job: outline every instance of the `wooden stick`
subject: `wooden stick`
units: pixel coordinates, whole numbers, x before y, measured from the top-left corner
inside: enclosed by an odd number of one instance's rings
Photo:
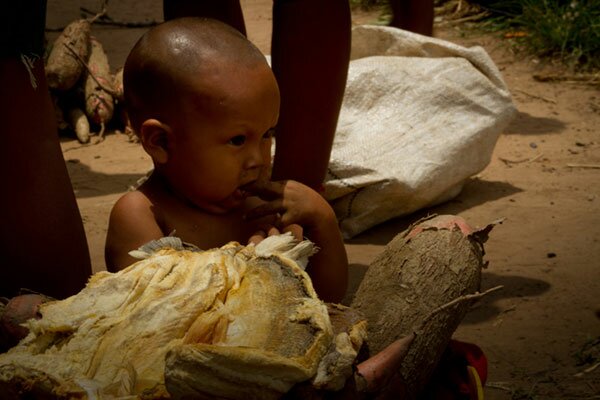
[[[133,21],[131,22],[115,20],[104,12],[102,15],[98,14],[98,16],[94,21],[95,24],[100,25],[108,25],[124,27],[130,27],[134,28],[141,27],[149,27],[157,25],[162,22],[154,20],[148,21]],[[84,7],[80,7],[80,10],[88,14],[94,15],[94,12]]]
[[[589,367],[578,373],[574,374],[575,377],[581,377],[585,374],[593,371],[600,366],[600,362],[597,362],[597,363]]]
[[[465,17],[459,19],[442,21],[439,25],[452,25],[461,24],[459,23],[474,21],[479,20],[492,14],[487,11],[483,11],[483,12]]]
[[[98,25],[104,25],[121,27],[130,28],[143,28],[155,26],[161,23],[162,21],[153,20],[147,21],[125,21],[115,20],[110,17],[104,16],[93,22]],[[45,28],[45,31],[50,32],[62,32],[66,26],[60,26],[58,27],[49,27]]]
[[[76,147],[67,148],[62,151],[63,153],[63,154],[67,152],[90,146],[87,144],[81,144],[83,145],[74,146]]]
[[[528,160],[527,163],[531,163],[531,162],[535,161],[543,156],[543,153],[541,153],[536,156]]]
[[[513,390],[502,382],[489,382],[484,385],[487,387],[498,389],[510,392],[514,391]]]
[[[573,168],[577,168],[596,169],[600,169],[600,164],[567,164],[567,167]]]
[[[107,8],[108,0],[104,0],[102,4],[101,12],[94,15],[89,21],[92,25],[97,20],[100,18],[105,16],[107,11]]]
[[[455,11],[454,14],[459,14],[460,10],[461,10],[463,1],[462,0],[458,0],[458,3]]]
[[[528,158],[513,160],[501,157],[498,157],[498,159],[508,165],[511,164],[518,164],[526,162],[529,160]]]
[[[529,163],[530,163],[538,159],[543,156],[543,153],[541,153],[536,156],[531,158],[527,158],[515,160],[512,160],[501,157],[498,157],[498,159],[508,165],[512,164]]]
[[[447,303],[440,306],[433,310],[426,316],[423,319],[417,326],[414,330],[415,333],[422,331],[427,322],[433,318],[437,314],[457,304],[467,301],[475,300],[481,298],[486,295],[493,292],[503,288],[504,286],[500,285],[489,289],[483,292],[478,292],[461,296]]]
[[[86,19],[91,23],[98,23],[98,20],[101,19],[106,18],[108,0],[103,1],[101,12],[97,13],[83,7],[80,7],[80,10],[92,15],[93,16]],[[44,31],[55,32],[62,32],[66,26],[59,27],[46,27]]]
[[[519,92],[533,98],[539,99],[546,102],[554,104],[558,103],[555,100],[549,99],[541,96],[535,95],[519,89],[513,89],[517,92]]]
[[[146,21],[131,21],[131,22],[115,20],[109,17],[95,21],[95,25],[105,25],[121,27],[132,28],[142,28],[156,26],[162,22],[154,20]]]

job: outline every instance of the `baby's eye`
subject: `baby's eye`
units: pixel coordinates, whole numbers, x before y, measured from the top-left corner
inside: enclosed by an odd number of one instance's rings
[[[275,128],[270,128],[270,129],[266,131],[263,135],[263,139],[271,139],[275,134]]]
[[[246,141],[246,136],[242,135],[237,135],[229,140],[229,144],[236,146],[242,146]]]

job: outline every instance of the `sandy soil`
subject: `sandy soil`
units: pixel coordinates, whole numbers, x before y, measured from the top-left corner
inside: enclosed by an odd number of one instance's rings
[[[489,267],[484,271],[482,289],[504,284],[504,289],[489,295],[475,305],[455,334],[455,338],[479,344],[489,359],[489,378],[485,392],[488,399],[600,398],[600,368],[584,373],[600,361],[599,345],[587,364],[580,364],[585,344],[600,337],[600,321],[593,313],[600,305],[600,140],[600,93],[597,86],[571,83],[540,83],[532,78],[542,65],[533,58],[512,52],[509,41],[490,34],[478,34],[451,27],[437,26],[434,35],[467,46],[482,45],[502,70],[520,114],[499,138],[490,166],[470,180],[459,196],[446,204],[383,224],[347,242],[353,280],[350,291],[354,290],[367,266],[389,240],[414,220],[429,213],[448,213],[461,215],[477,227],[501,218],[507,219],[493,230],[486,248]],[[116,199],[148,171],[152,164],[138,144],[129,142],[125,135],[110,132],[100,144],[83,146],[71,137],[62,137],[62,146],[84,221],[95,271],[104,269],[103,250],[109,210]],[[122,65],[129,50],[145,29],[95,25],[92,33],[105,45],[113,70]],[[249,36],[265,53],[269,53],[271,25],[271,0],[244,0],[243,5]],[[140,1],[128,0],[110,4],[109,16],[122,21],[160,21],[162,16],[161,0]],[[58,28],[79,17],[79,5],[95,10],[98,6],[96,1],[49,0],[47,27]],[[354,11],[354,24],[376,23],[377,13]],[[50,40],[57,34],[49,33]]]

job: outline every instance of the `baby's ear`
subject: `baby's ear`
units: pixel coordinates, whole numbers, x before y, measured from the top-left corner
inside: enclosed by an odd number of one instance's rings
[[[170,126],[155,119],[147,119],[142,124],[140,128],[140,140],[144,149],[151,157],[155,163],[162,164],[166,163],[169,157],[168,148],[169,148],[168,143],[172,131]]]

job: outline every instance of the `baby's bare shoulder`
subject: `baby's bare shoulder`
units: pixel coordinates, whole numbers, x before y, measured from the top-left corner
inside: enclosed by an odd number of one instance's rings
[[[134,190],[126,193],[120,197],[114,205],[112,212],[115,213],[120,213],[122,212],[129,213],[133,212],[134,213],[146,210],[150,208],[152,203],[146,194],[138,190]]]
[[[139,190],[135,190],[126,193],[120,197],[114,205],[110,213],[109,224],[122,229],[122,228],[138,230],[138,227],[161,226],[162,216],[160,209],[150,197],[144,192]]]
[[[109,271],[116,271],[125,267],[134,261],[127,253],[152,240],[160,239],[164,235],[160,227],[160,223],[156,218],[152,204],[150,200],[145,194],[139,191],[133,191],[125,194],[116,202],[111,211],[107,233],[105,249],[106,264]]]

